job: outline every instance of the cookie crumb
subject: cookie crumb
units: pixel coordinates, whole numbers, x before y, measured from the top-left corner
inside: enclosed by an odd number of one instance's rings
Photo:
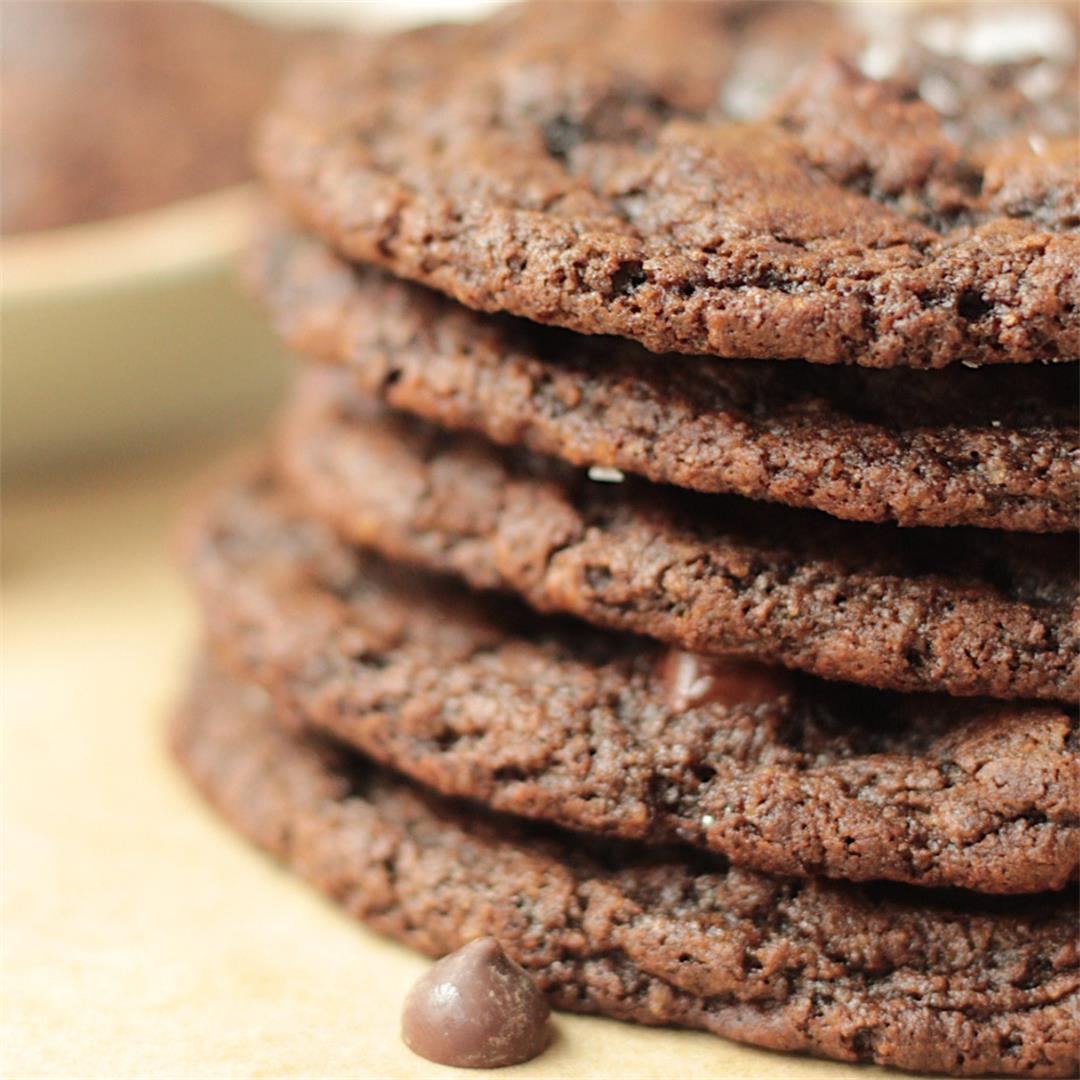
[[[591,466],[588,471],[588,475],[589,479],[595,482],[616,484],[624,482],[625,478],[625,473],[620,469],[612,467],[602,466]]]

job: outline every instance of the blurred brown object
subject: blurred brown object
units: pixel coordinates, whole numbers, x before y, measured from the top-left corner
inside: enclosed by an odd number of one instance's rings
[[[5,0],[0,13],[0,154],[4,178],[0,194],[0,233],[9,234],[98,220],[150,208],[231,185],[248,177],[247,131],[253,116],[262,104],[294,39],[293,35],[197,0],[146,3],[139,0]]]

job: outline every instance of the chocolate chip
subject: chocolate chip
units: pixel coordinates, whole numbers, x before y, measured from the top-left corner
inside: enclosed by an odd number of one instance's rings
[[[422,1057],[441,1064],[461,1067],[492,1068],[520,1063],[536,1056],[547,1046],[549,1006],[525,970],[509,958],[495,938],[479,938],[441,960],[414,984],[406,999],[402,1017],[402,1037],[407,1046]]]
[[[790,679],[784,670],[752,661],[701,655],[673,648],[662,655],[658,667],[668,705],[675,713],[713,703],[729,707],[761,704],[779,698],[790,689]]]

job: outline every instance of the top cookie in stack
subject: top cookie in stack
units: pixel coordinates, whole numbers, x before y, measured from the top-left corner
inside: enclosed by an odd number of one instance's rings
[[[921,15],[913,27],[894,24],[901,10],[871,3],[861,10],[868,34],[860,34],[849,15],[810,4],[583,4],[518,8],[473,27],[436,27],[386,41],[358,41],[300,73],[262,129],[258,162],[279,197],[344,254],[438,289],[474,309],[510,313],[584,333],[628,336],[654,351],[915,368],[1076,359],[1079,349],[1075,8],[989,7]]]
[[[1053,7],[894,8],[888,5],[577,3],[515,7],[480,23],[340,43],[299,67],[257,134],[259,164],[275,203],[247,271],[283,336],[308,358],[263,464],[205,504],[184,548],[206,613],[213,664],[198,682],[178,739],[187,767],[239,825],[365,917],[434,953],[493,932],[561,1004],[639,1020],[688,1024],[764,1045],[931,1070],[1065,1076],[1075,1065],[1078,959],[1067,913],[1080,850],[1080,768],[1073,703],[1080,688],[1076,530],[1080,448],[1076,411],[1079,333],[1076,13]],[[317,748],[321,733],[432,790],[507,815],[450,828],[451,810],[384,811]],[[748,894],[804,898],[766,932]],[[264,786],[262,760],[297,778]],[[272,690],[248,709],[235,683]],[[457,873],[456,844],[483,873]],[[952,935],[984,944],[962,960]],[[1016,905],[978,893],[1040,894]],[[293,730],[263,736],[264,715]]]

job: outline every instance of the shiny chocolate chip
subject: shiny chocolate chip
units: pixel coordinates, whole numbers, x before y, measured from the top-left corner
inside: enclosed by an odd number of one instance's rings
[[[785,670],[748,660],[701,655],[671,647],[659,660],[658,670],[667,703],[673,712],[681,712],[713,703],[726,707],[758,705],[781,698],[790,688],[790,677]]]
[[[508,957],[496,939],[487,937],[477,939],[439,961],[414,984],[405,1001],[402,1018],[402,1038],[417,1055],[441,1064],[460,1067],[491,1068],[516,1064],[531,1059],[543,1050],[549,1041],[549,1006],[526,971]]]

